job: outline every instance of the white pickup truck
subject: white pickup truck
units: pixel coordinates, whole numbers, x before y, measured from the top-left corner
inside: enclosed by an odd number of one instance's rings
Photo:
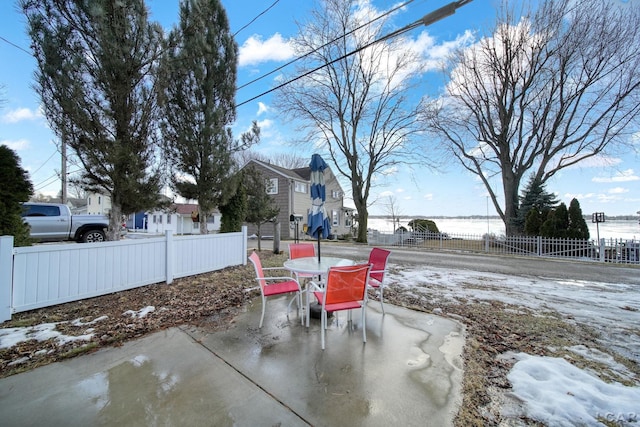
[[[30,227],[30,237],[38,241],[61,241],[70,240],[80,242],[104,242],[109,222],[108,216],[100,215],[72,215],[68,205],[62,204],[27,202],[23,204],[22,218]]]

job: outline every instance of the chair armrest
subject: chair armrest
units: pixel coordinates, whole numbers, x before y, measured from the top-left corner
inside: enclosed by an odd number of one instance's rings
[[[264,277],[256,277],[256,280],[274,281],[279,280],[283,280],[290,281],[292,280],[297,282],[297,280],[296,279],[291,277],[292,276],[266,276]]]
[[[307,290],[313,292],[324,292],[324,287],[317,283],[313,281],[309,281],[307,284]]]

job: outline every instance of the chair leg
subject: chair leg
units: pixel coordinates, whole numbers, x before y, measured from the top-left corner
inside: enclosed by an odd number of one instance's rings
[[[259,329],[261,329],[263,325],[263,321],[265,313],[266,305],[266,299],[263,295],[262,300],[262,312],[260,321],[259,325]]]
[[[383,296],[383,292],[384,286],[381,285],[379,288],[380,292],[380,300],[383,317],[385,315],[384,304],[383,300],[384,300]]]
[[[323,351],[325,348],[325,339],[326,319],[326,312],[323,308],[321,314],[321,347]]]
[[[366,343],[366,306],[367,305],[363,304],[361,309],[362,311],[362,322],[363,338],[363,342]]]

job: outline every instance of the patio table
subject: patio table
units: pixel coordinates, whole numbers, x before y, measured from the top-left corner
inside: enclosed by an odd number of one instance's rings
[[[353,260],[335,257],[321,257],[320,262],[316,256],[312,257],[304,257],[288,260],[284,262],[284,268],[295,273],[302,274],[307,274],[320,277],[325,276],[331,267],[342,266],[350,266],[356,264]],[[307,302],[306,306],[307,314],[309,314],[310,306],[308,292],[308,283],[305,290],[307,293]],[[306,315],[307,321],[305,326],[309,327],[309,315]]]

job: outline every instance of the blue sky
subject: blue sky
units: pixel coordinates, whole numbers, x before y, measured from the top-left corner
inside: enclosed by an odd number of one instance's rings
[[[60,170],[60,156],[56,148],[55,137],[39,112],[39,99],[32,89],[35,60],[28,53],[30,42],[26,34],[25,20],[12,1],[0,1],[0,43],[0,84],[4,103],[0,108],[0,144],[8,145],[17,152],[37,191],[45,194],[54,195],[60,191],[60,182],[56,175]],[[370,202],[370,214],[388,214],[385,203],[390,195],[394,197],[400,214],[432,216],[485,215],[487,211],[487,193],[476,177],[465,172],[457,165],[451,164],[439,172],[419,168],[411,174],[402,172],[378,177]],[[561,171],[547,185],[547,190],[556,193],[559,199],[568,205],[572,197],[577,197],[584,213],[603,212],[607,215],[635,215],[640,209],[640,156],[631,152],[622,152],[614,156],[597,158],[581,166]],[[238,74],[238,86],[269,72],[293,58],[287,42],[298,31],[295,22],[307,18],[311,0],[279,0],[276,4],[236,36],[240,51]],[[490,25],[495,14],[495,0],[474,0],[458,10],[456,14],[428,27],[421,27],[408,34],[422,48],[422,53],[427,60],[440,57],[469,33],[476,37]],[[267,155],[286,152],[306,157],[310,154],[290,144],[293,132],[272,107],[272,95],[266,95],[237,108],[237,122],[232,126],[236,135],[249,129],[252,120],[257,120],[262,130],[262,140],[255,150]],[[238,31],[271,5],[276,0],[222,0],[229,17],[232,32]],[[394,23],[401,27],[446,4],[448,0],[436,1],[413,1],[396,16]],[[178,20],[178,0],[147,0],[153,18],[169,30]],[[241,103],[269,89],[278,77],[276,73],[237,92],[236,101]],[[433,96],[437,96],[442,78],[437,72],[425,74],[426,86]],[[381,12],[399,4],[393,1],[372,0],[370,5]],[[500,196],[501,183],[497,176],[491,184]],[[636,147],[640,146],[640,135],[635,141]],[[349,185],[345,182],[342,189],[349,191]],[[493,207],[489,205],[489,214],[495,214]],[[70,166],[68,171],[72,172],[78,167]]]

